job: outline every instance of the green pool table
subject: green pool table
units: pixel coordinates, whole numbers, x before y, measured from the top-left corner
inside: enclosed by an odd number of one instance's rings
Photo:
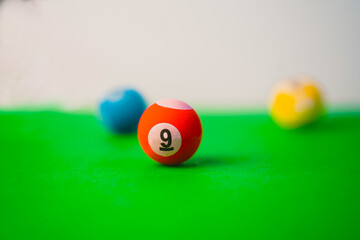
[[[199,111],[204,131],[203,140],[198,151],[193,158],[184,164],[176,167],[163,166],[149,159],[140,148],[136,135],[116,136],[107,132],[94,114],[81,112],[1,110],[0,115],[0,239],[128,239],[132,238],[181,239],[360,239],[360,110],[346,111],[333,111],[316,123],[298,130],[286,131],[277,127],[265,112],[251,113],[232,111]]]

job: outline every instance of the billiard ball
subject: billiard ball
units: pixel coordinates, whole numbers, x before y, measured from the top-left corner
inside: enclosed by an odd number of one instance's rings
[[[111,131],[115,133],[122,134],[127,134],[136,132],[139,120],[142,114],[146,108],[146,104],[144,99],[139,92],[133,89],[120,89],[112,92],[103,100],[101,102],[99,106],[99,110],[101,118],[105,126]]]
[[[172,99],[164,99],[156,102],[148,107],[144,112],[139,122],[138,129],[138,138],[143,151],[152,159],[162,164],[169,165],[173,165],[181,163],[192,157],[199,147],[202,137],[202,127],[200,119],[194,109],[187,104],[181,101]]]
[[[313,77],[302,75],[296,75],[289,77],[279,83],[274,89],[270,98],[270,114],[273,120],[281,127],[288,129],[292,129],[300,127],[315,121],[323,114],[324,110],[322,98],[319,88],[316,83],[316,81]]]

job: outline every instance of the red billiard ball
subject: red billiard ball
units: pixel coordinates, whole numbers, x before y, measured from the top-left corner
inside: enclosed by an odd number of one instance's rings
[[[173,165],[181,163],[192,157],[199,147],[202,137],[202,128],[200,119],[194,109],[187,104],[181,101],[172,99],[164,99],[156,102],[146,109],[140,119],[138,127],[138,138],[143,151],[152,159],[162,164],[169,165]]]

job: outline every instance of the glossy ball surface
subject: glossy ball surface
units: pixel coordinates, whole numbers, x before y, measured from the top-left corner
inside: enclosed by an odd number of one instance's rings
[[[121,89],[111,93],[100,103],[99,110],[101,118],[105,126],[111,131],[115,133],[122,134],[127,134],[136,132],[139,120],[142,114],[146,108],[146,104],[142,96],[136,90],[132,89]]]
[[[182,101],[170,99],[166,99],[158,101],[147,108],[141,117],[138,128],[138,138],[143,151],[152,159],[162,164],[169,165],[179,164],[191,158],[197,150],[200,144],[202,137],[202,128],[200,119],[194,109]]]
[[[292,129],[300,127],[315,121],[323,114],[324,110],[322,98],[319,88],[316,83],[316,80],[312,77],[300,75],[288,77],[288,78],[276,85],[271,95],[270,102],[270,114],[273,120],[281,127],[287,129]]]

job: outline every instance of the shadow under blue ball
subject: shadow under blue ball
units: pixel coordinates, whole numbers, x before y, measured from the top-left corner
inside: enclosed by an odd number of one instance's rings
[[[136,91],[132,89],[126,89],[122,90],[119,90],[112,93],[104,100],[100,104],[100,113],[102,120],[107,128],[116,133],[122,134],[126,134],[135,133],[137,129],[138,123],[142,114],[146,108],[146,104],[142,96]]]

